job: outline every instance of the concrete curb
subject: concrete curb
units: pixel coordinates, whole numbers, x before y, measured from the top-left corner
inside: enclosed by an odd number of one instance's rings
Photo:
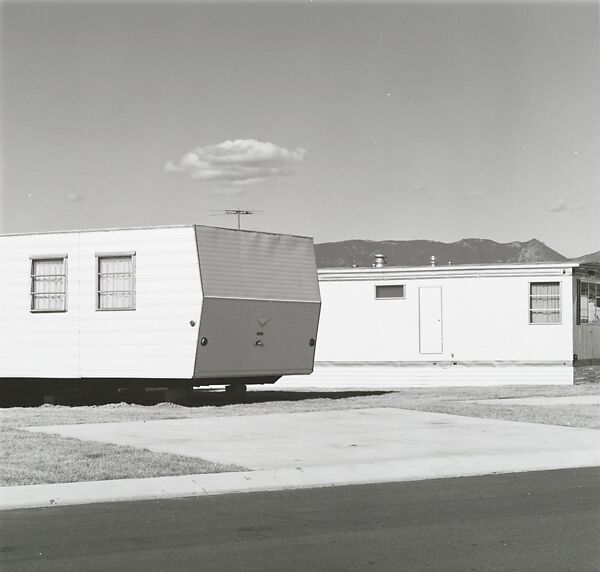
[[[245,472],[99,481],[6,487],[0,488],[0,510],[61,506],[107,502],[161,499],[235,493],[336,486],[375,483],[409,481],[445,478],[600,466],[600,452],[587,449],[561,454],[559,458],[547,452],[529,455],[525,458],[519,455],[473,456],[458,456],[442,458],[420,458],[351,465],[316,466]]]

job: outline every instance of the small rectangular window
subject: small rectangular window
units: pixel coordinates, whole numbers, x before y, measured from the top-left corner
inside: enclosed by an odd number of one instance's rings
[[[538,282],[536,283],[530,283],[529,304],[529,324],[559,324],[561,320],[560,295],[560,282]]]
[[[112,255],[110,256],[97,256],[97,310],[135,310],[135,278],[134,255]]]
[[[375,286],[375,295],[376,299],[400,299],[405,298],[404,289],[404,284],[398,284],[396,285],[379,285]]]
[[[66,302],[67,292],[66,285],[67,281],[66,272],[66,257],[58,257],[54,258],[32,258],[31,263],[31,287],[30,291],[31,303],[30,308],[32,312],[62,312],[66,311]]]

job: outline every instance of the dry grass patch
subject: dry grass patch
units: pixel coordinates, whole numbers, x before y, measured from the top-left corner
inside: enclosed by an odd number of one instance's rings
[[[0,486],[23,485],[149,477],[239,471],[246,469],[238,466],[213,463],[197,458],[151,452],[147,450],[60,437],[56,435],[29,432],[24,430],[3,427],[0,454]]]
[[[399,407],[416,410],[474,417],[511,421],[526,422],[593,429],[600,429],[600,405],[575,404],[553,405],[495,404],[460,402],[439,402],[423,401],[415,403],[402,403]]]
[[[528,387],[454,388],[420,390],[411,395],[402,391],[389,395],[388,406],[424,411],[503,420],[558,425],[594,429],[600,429],[600,404],[531,404],[511,403],[510,398],[537,397],[559,397],[592,395],[600,397],[600,386],[588,385],[580,386],[552,387]],[[498,399],[502,402],[486,403],[478,400]]]

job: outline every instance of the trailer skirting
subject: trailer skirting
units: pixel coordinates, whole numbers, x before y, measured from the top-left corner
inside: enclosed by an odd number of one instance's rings
[[[366,362],[316,362],[314,372],[308,376],[284,376],[278,383],[278,387],[359,388],[391,389],[405,387],[483,386],[506,385],[572,385],[575,379],[574,371],[583,368],[574,368],[572,362],[501,362],[496,362]]]

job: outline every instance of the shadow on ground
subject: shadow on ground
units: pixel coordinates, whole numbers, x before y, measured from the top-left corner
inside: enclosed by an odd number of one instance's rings
[[[248,392],[243,396],[233,398],[223,390],[213,389],[200,389],[196,388],[187,406],[191,407],[220,406],[226,406],[235,403],[251,404],[283,401],[290,402],[317,399],[325,399],[338,400],[355,397],[375,396],[390,393],[390,391],[372,391],[311,391],[253,390]],[[154,405],[164,400],[158,391],[154,397],[150,391],[147,391],[144,404]]]
[[[195,388],[192,394],[183,401],[176,404],[194,408],[213,406],[219,407],[235,404],[247,404],[275,402],[297,402],[318,399],[324,399],[339,400],[354,397],[376,396],[391,393],[385,390],[319,391],[252,390],[242,395],[232,395],[223,389],[209,388]],[[143,394],[137,393],[133,395],[126,392],[119,392],[111,399],[96,402],[92,401],[84,401],[80,394],[65,394],[53,396],[52,404],[75,407],[86,405],[101,405],[119,403],[125,403],[150,406],[171,401],[163,388],[147,389]],[[40,407],[44,402],[41,395],[31,395],[24,391],[23,394],[14,399],[0,402],[0,409],[15,407]]]

